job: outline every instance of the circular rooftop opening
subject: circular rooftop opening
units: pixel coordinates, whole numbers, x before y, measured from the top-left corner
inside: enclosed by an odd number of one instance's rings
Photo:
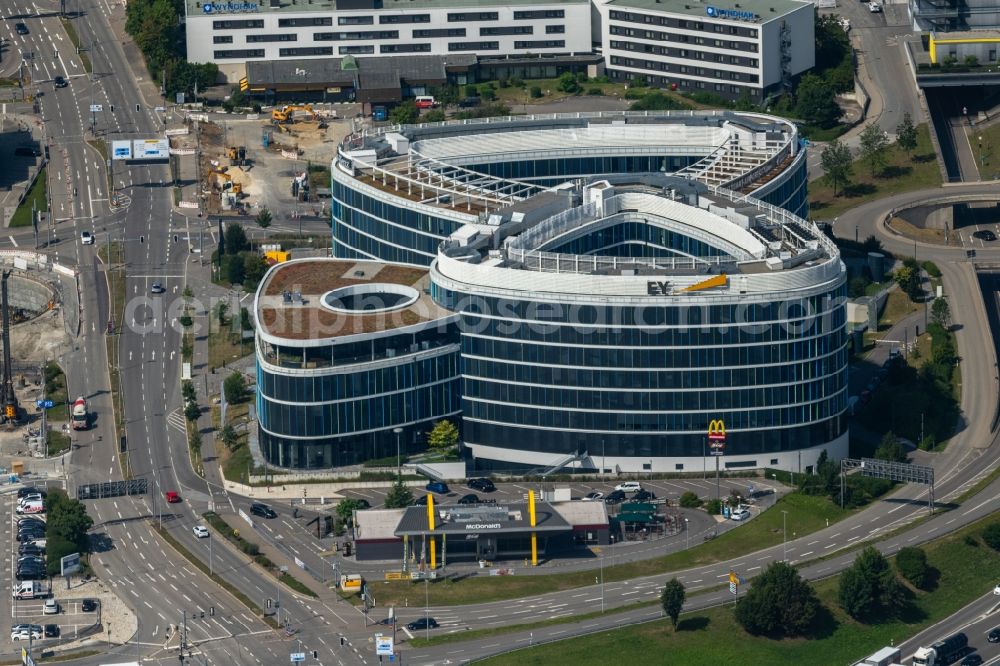
[[[321,301],[323,306],[335,312],[346,314],[364,314],[393,311],[408,307],[418,299],[420,294],[417,290],[405,285],[380,283],[353,285],[333,290],[324,294]]]

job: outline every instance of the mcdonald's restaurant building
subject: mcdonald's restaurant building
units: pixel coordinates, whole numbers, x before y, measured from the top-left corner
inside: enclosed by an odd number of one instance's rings
[[[434,568],[453,562],[486,561],[515,561],[521,563],[532,558],[532,535],[535,535],[537,560],[561,556],[578,556],[590,546],[609,544],[610,537],[608,516],[604,503],[587,501],[547,502],[535,501],[533,526],[529,502],[494,504],[414,506],[403,509],[357,511],[354,533],[356,556],[359,561],[390,560],[405,562],[408,569],[413,570],[423,563]],[[428,511],[433,511],[433,522]]]

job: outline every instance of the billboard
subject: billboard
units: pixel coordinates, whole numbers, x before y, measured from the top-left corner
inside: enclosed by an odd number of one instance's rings
[[[132,143],[128,140],[116,140],[112,142],[112,155],[114,160],[127,160],[132,159]]]
[[[74,553],[69,555],[62,557],[60,561],[61,573],[62,576],[68,576],[79,571],[81,567],[80,562],[80,553]]]
[[[164,160],[169,159],[169,139],[159,139],[133,140],[132,159],[137,160]]]

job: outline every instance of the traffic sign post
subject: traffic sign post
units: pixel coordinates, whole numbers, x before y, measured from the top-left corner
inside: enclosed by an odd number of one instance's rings
[[[294,652],[290,654],[290,663],[297,663],[304,662],[306,657],[305,652]]]

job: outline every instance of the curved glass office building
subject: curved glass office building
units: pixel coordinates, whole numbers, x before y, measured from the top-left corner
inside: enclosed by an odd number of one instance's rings
[[[643,174],[670,174],[748,194],[798,215],[807,214],[806,155],[795,125],[777,117],[721,111],[697,112],[605,112],[498,118],[387,128],[348,136],[340,146],[332,170],[332,215],[334,255],[339,257],[388,261],[427,266],[435,259],[439,243],[464,225],[487,223],[492,214],[549,190],[597,178],[636,177]]]
[[[432,302],[426,269],[366,262],[304,259],[275,265],[263,278],[255,299],[258,433],[261,450],[269,465],[303,469],[338,467],[396,455],[397,449],[403,454],[423,448],[424,434],[442,417],[458,421],[460,401],[457,317]]]
[[[706,435],[712,421],[724,423],[728,440],[721,461],[723,469],[774,467],[804,469],[814,464],[823,449],[834,459],[847,454],[846,406],[847,390],[845,271],[836,248],[817,228],[788,212],[732,191],[660,176],[637,183],[592,182],[582,187],[578,201],[571,190],[545,196],[575,202],[557,214],[536,216],[527,203],[499,215],[496,224],[464,228],[443,244],[431,271],[434,298],[442,307],[460,313],[463,442],[481,469],[533,469],[565,466],[572,469],[641,472],[701,471],[707,465]],[[541,209],[550,208],[551,201],[535,201]]]

